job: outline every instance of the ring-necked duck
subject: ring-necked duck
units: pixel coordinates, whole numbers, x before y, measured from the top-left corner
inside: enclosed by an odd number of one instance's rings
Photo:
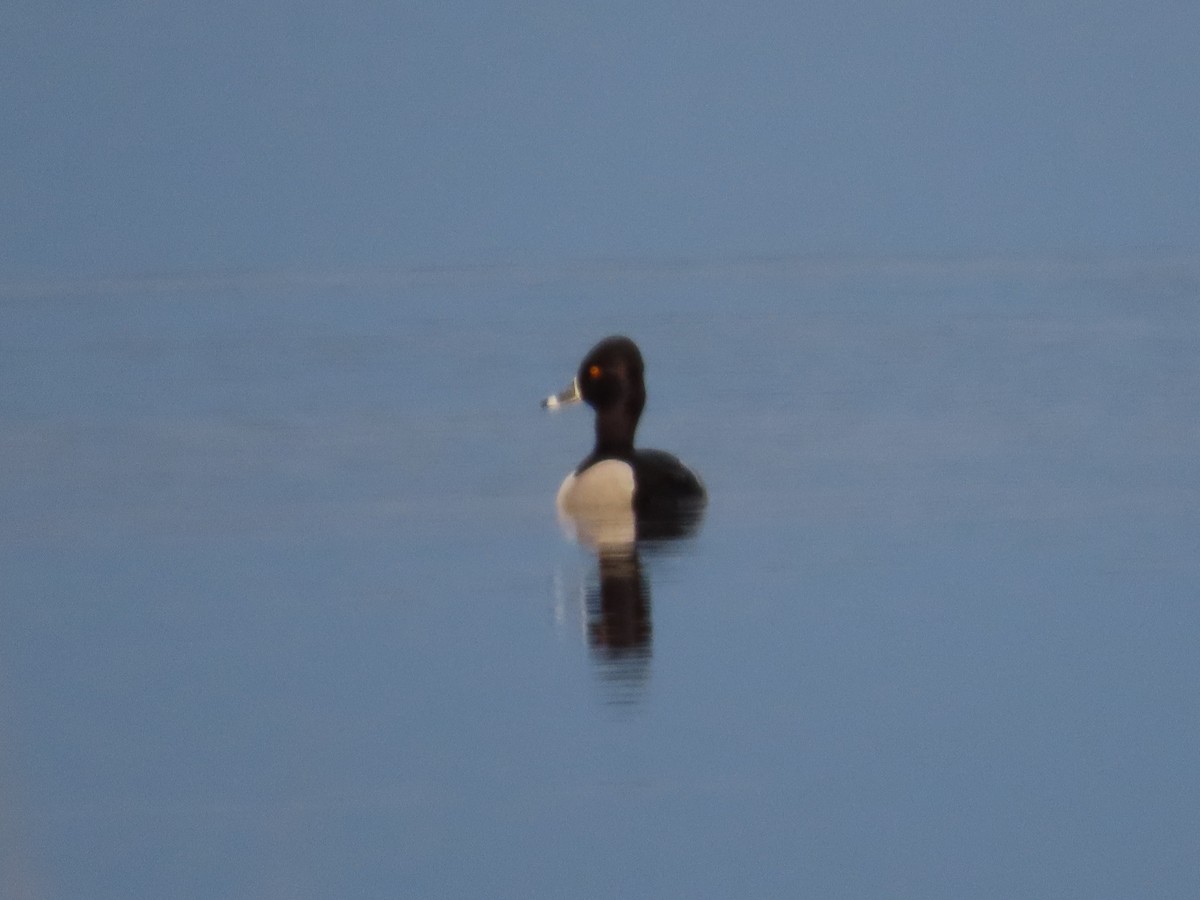
[[[688,532],[706,503],[706,492],[696,475],[671,454],[658,450],[634,449],[634,434],[646,400],[643,358],[636,344],[627,337],[614,336],[603,339],[587,353],[571,385],[566,390],[543,401],[543,406],[554,409],[583,399],[595,410],[595,442],[592,452],[566,477],[559,490],[556,501],[560,513],[573,519],[606,511],[635,513],[638,537],[675,536]]]

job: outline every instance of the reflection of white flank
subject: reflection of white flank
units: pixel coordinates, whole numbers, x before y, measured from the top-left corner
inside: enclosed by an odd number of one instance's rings
[[[567,476],[559,490],[556,501],[560,521],[568,532],[583,544],[596,548],[619,546],[632,544],[636,537],[636,525],[633,508],[634,474],[630,464],[619,460],[602,460],[577,475],[573,473]]]
[[[576,632],[583,643],[586,643],[588,618],[587,613],[585,576],[576,565],[569,569],[561,564],[555,571],[553,581],[553,611],[555,630],[560,636],[570,629]]]

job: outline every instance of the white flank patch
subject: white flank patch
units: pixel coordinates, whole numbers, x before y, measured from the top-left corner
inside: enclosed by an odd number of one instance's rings
[[[602,460],[578,475],[570,473],[562,484],[557,495],[556,504],[561,520],[581,542],[594,546],[630,545],[636,538],[636,524],[633,512],[634,474],[630,464],[617,460]]]

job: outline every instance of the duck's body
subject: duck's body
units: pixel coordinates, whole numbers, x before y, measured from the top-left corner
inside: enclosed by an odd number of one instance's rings
[[[595,443],[592,451],[566,478],[558,491],[557,506],[562,514],[575,520],[583,516],[630,517],[641,537],[659,532],[682,533],[689,529],[684,523],[694,523],[706,500],[705,490],[697,476],[673,455],[660,450],[634,449],[634,434],[646,400],[643,359],[634,341],[617,335],[602,340],[587,354],[572,385],[566,391],[545,401],[545,405],[552,408],[582,399],[595,409]]]

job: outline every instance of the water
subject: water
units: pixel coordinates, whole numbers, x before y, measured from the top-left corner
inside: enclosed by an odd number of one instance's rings
[[[1193,897],[1199,881],[1200,779],[1195,765],[1200,687],[1200,271],[1194,259],[767,262],[432,271],[373,275],[9,285],[0,297],[0,735],[0,894],[16,898],[301,897]],[[596,338],[620,330],[639,340],[648,362],[649,401],[640,441],[675,452],[704,477],[712,500],[698,535],[640,553],[636,570],[608,568],[560,534],[551,505],[560,478],[588,449],[590,422],[582,409],[547,416],[537,401],[562,385]]]

